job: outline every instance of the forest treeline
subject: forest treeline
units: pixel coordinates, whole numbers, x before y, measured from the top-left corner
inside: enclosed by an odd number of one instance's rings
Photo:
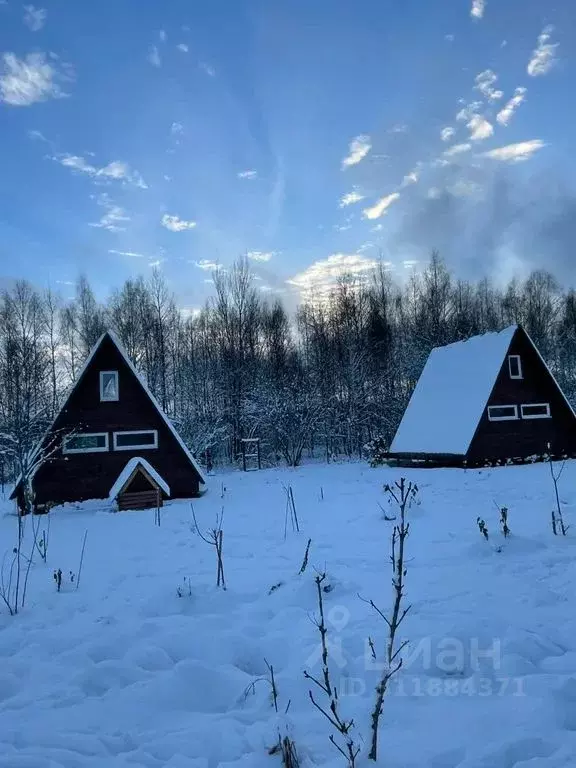
[[[561,287],[550,273],[535,270],[524,282],[513,281],[501,290],[485,278],[477,283],[456,279],[436,252],[425,269],[400,286],[382,264],[368,279],[342,278],[327,300],[304,299],[294,317],[287,314],[280,300],[271,300],[259,290],[246,259],[240,259],[231,269],[214,272],[214,294],[199,312],[188,316],[181,312],[162,275],[128,280],[102,304],[97,301],[86,277],[79,277],[73,301],[65,301],[53,291],[39,292],[22,280],[0,299],[0,453],[5,468],[33,443],[52,419],[93,345],[106,328],[114,330],[161,404],[201,461],[207,448],[215,464],[239,460],[241,438],[260,437],[263,463],[299,463],[303,455],[358,456],[366,442],[377,435],[390,441],[431,348],[519,322],[527,329],[573,404],[576,400],[576,293]]]

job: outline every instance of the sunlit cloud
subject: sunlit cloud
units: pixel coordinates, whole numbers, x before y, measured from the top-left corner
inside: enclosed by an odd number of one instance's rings
[[[533,77],[546,75],[552,69],[556,62],[556,54],[559,43],[550,43],[551,35],[554,30],[553,25],[547,25],[538,38],[537,45],[527,66],[527,73]]]
[[[350,276],[360,280],[369,276],[378,264],[377,260],[358,253],[350,254],[336,253],[325,259],[319,260],[287,281],[292,286],[304,294],[308,294],[317,299],[325,298],[343,277]]]
[[[483,117],[479,115],[474,115],[467,126],[470,131],[470,139],[473,141],[479,141],[484,140],[493,135],[494,131],[492,124]]]
[[[486,6],[486,0],[473,0],[470,12],[471,17],[478,20],[482,19],[484,15]]]
[[[359,135],[350,142],[348,155],[341,162],[342,169],[346,169],[359,163],[368,155],[372,147],[370,137],[366,135]]]
[[[480,92],[488,101],[495,101],[501,99],[503,96],[503,91],[494,87],[497,80],[497,75],[492,70],[487,69],[477,75],[475,79],[475,84],[474,88]]]
[[[340,209],[348,206],[360,202],[366,197],[357,190],[358,189],[354,189],[350,192],[345,194],[340,198],[339,205]]]
[[[276,254],[274,251],[263,252],[254,250],[255,251],[248,251],[247,256],[251,261],[263,263],[269,262]]]
[[[377,201],[375,205],[363,210],[363,218],[373,220],[379,218],[385,214],[390,206],[397,200],[400,198],[400,194],[397,191],[384,197]]]
[[[27,106],[52,99],[63,98],[67,96],[60,86],[60,82],[73,80],[73,73],[70,67],[60,64],[58,57],[52,54],[38,53],[31,53],[20,59],[13,53],[8,52],[3,54],[0,59],[0,101],[11,106]]]
[[[127,223],[131,220],[124,209],[120,206],[114,203],[105,192],[96,198],[97,205],[104,209],[105,212],[97,222],[90,223],[89,226],[106,230],[113,233],[118,232],[125,231]]]
[[[98,181],[115,181],[132,186],[138,187],[142,189],[147,189],[147,186],[139,172],[133,169],[125,162],[116,160],[102,167],[98,167],[81,156],[74,155],[67,153],[62,153],[52,157],[52,159],[64,167],[68,168],[75,172],[87,175]]]
[[[526,93],[527,89],[524,87],[519,87],[515,89],[513,97],[509,100],[501,111],[497,113],[497,118],[498,123],[504,126],[508,126],[516,110],[525,100]]]
[[[529,141],[512,144],[483,153],[483,157],[503,162],[513,163],[527,160],[531,158],[535,153],[546,145],[542,140],[537,139]]]
[[[162,226],[172,232],[181,232],[194,229],[198,224],[194,221],[184,220],[175,215],[163,214],[161,221]]]

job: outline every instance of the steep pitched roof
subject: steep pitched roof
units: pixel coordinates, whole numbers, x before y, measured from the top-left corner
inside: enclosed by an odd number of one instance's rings
[[[174,425],[165,413],[143,378],[138,372],[116,334],[108,330],[100,339],[96,347],[101,343],[106,334],[112,339],[118,350],[152,402],[160,415],[186,455],[189,461],[198,473],[201,484],[205,484],[206,480],[199,465],[179,434]],[[95,353],[95,350],[91,354]]]
[[[128,461],[116,480],[111,489],[109,495],[109,500],[114,501],[123,488],[126,483],[135,469],[140,466],[152,477],[164,493],[170,497],[170,487],[158,472],[151,465],[148,461],[140,457],[132,457]]]
[[[409,453],[465,455],[469,447],[489,398],[517,327],[513,325],[497,333],[488,333],[432,350],[405,412],[390,449],[390,453]]]
[[[127,365],[142,387],[148,397],[182,449],[188,460],[198,474],[201,486],[207,483],[199,465],[179,434],[175,427],[163,410],[158,401],[149,388],[144,379],[137,370],[119,339],[113,331],[105,331],[95,343],[66,396],[61,407],[47,430],[38,443],[32,454],[32,461],[38,453],[54,426],[60,414],[66,407],[73,393],[79,385],[100,346],[106,337],[110,338]],[[13,498],[22,479],[20,476],[15,484],[11,498]]]

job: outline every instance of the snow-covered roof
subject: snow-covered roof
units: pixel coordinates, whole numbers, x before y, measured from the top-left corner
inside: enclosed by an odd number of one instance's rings
[[[140,457],[134,457],[128,460],[128,461],[110,490],[109,497],[109,501],[114,501],[123,488],[126,483],[135,469],[140,466],[149,474],[167,496],[170,496],[170,487],[161,476],[148,461]]]
[[[432,350],[405,412],[390,449],[390,453],[412,453],[465,455],[469,447],[504,361],[517,326],[513,325],[497,333],[488,333]]]

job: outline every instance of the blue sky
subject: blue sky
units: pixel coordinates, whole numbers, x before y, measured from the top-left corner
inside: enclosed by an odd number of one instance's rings
[[[305,289],[322,290],[345,269],[364,274],[380,255],[399,278],[424,262],[431,249],[437,247],[461,277],[487,274],[500,281],[543,265],[569,281],[576,231],[575,162],[574,158],[576,15],[574,0],[355,0],[258,0],[73,2],[42,0],[35,6],[0,1],[0,277],[26,277],[41,286],[65,287],[84,271],[102,296],[131,275],[162,269],[184,306],[198,306],[209,292],[212,265],[227,266],[247,252],[265,292],[291,293]]]

